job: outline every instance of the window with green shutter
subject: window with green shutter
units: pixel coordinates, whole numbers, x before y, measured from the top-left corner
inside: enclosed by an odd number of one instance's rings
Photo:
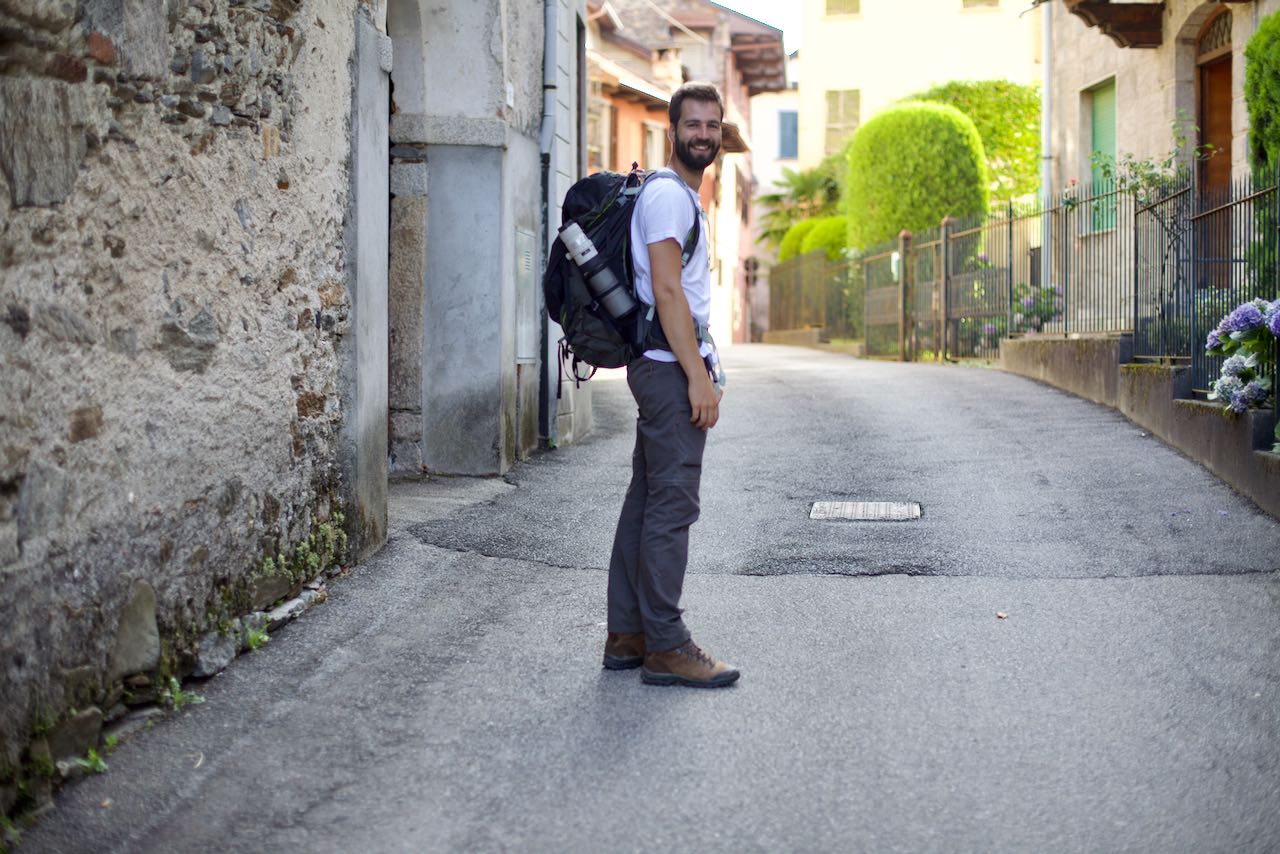
[[[828,154],[838,151],[858,127],[860,118],[860,90],[828,90],[826,94],[826,117],[824,153]]]
[[[1115,81],[1111,80],[1089,91],[1091,127],[1090,161],[1092,165],[1091,180],[1094,195],[1110,192],[1111,187],[1098,163],[1099,156],[1109,158],[1113,163],[1116,153],[1116,94]],[[1116,203],[1113,195],[1094,202],[1091,206],[1091,231],[1100,231],[1114,228],[1116,224]]]
[[[849,15],[858,14],[860,10],[860,0],[826,0],[826,15]]]

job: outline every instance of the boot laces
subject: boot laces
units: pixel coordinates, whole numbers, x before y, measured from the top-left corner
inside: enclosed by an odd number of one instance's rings
[[[705,652],[692,641],[688,641],[681,651],[687,657],[695,661],[703,663],[709,667],[714,667],[716,662],[714,658]]]

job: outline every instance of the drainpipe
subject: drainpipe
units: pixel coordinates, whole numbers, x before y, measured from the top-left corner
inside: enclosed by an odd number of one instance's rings
[[[544,42],[543,109],[540,132],[541,170],[541,259],[548,252],[550,242],[551,218],[550,180],[551,156],[555,137],[557,68],[556,47],[558,32],[558,0],[544,0]],[[546,357],[549,334],[548,318],[545,309],[540,312],[540,341],[543,354],[542,379],[539,385],[539,411],[540,431],[548,445],[554,446],[557,438],[554,432],[555,415],[551,411],[551,384],[553,380]]]
[[[1041,129],[1041,204],[1042,208],[1041,287],[1048,289],[1052,284],[1051,268],[1051,226],[1048,211],[1052,203],[1052,153],[1051,149],[1052,131],[1052,61],[1053,47],[1052,24],[1054,3],[1050,1],[1039,3],[1042,15],[1042,100]]]

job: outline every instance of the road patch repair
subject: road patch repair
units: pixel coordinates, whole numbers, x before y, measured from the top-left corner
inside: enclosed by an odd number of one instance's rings
[[[910,502],[824,501],[813,502],[809,516],[810,520],[833,521],[915,521],[922,517],[922,509],[920,503]]]

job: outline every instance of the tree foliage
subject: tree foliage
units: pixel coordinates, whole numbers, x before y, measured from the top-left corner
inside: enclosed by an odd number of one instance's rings
[[[1040,87],[1003,80],[979,81],[953,81],[929,89],[912,96],[909,100],[934,102],[953,106],[970,118],[980,135],[985,152],[992,197],[1004,199],[1037,193],[1039,185],[1039,154],[1041,115]]]
[[[848,168],[844,198],[849,230],[849,246],[859,250],[895,238],[903,228],[918,231],[937,226],[945,216],[963,217],[986,213],[990,201],[983,143],[972,121],[956,108],[928,102],[907,102],[879,114],[858,129],[847,148]]]
[[[810,231],[818,224],[819,218],[802,220],[792,225],[787,231],[780,244],[778,256],[779,262],[787,261],[801,253],[802,244]]]
[[[812,220],[814,224],[808,231],[801,243],[799,255],[823,249],[828,260],[835,260],[843,256],[848,243],[848,235],[847,218],[841,214]]]
[[[786,232],[796,223],[809,218],[833,215],[838,212],[844,169],[844,159],[838,154],[829,157],[811,169],[796,171],[783,168],[781,181],[775,183],[776,191],[759,196],[756,200],[766,208],[761,221],[761,239],[770,249],[779,249]]]
[[[1256,168],[1280,168],[1280,12],[1275,12],[1262,19],[1256,31],[1247,44],[1245,50],[1244,92],[1249,116],[1249,141],[1250,157]]]

